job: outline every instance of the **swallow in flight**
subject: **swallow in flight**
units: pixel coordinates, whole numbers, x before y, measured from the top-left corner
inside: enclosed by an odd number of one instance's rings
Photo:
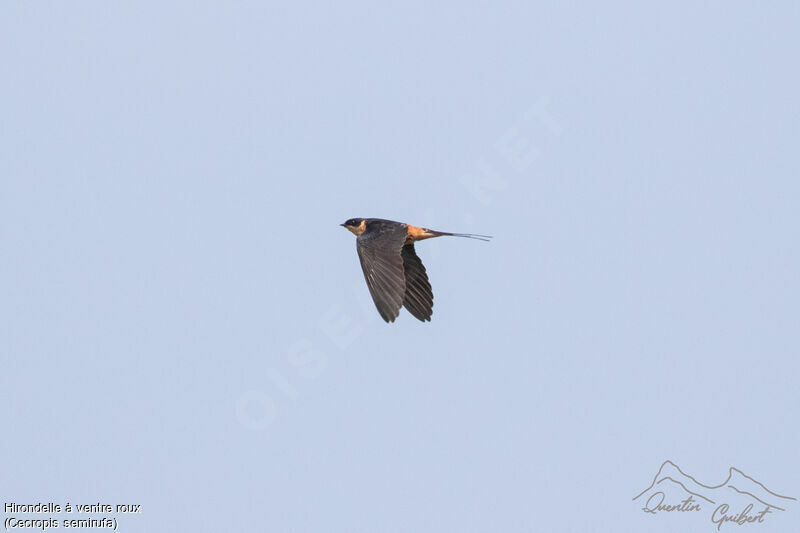
[[[380,315],[387,322],[393,322],[399,314],[400,308],[404,306],[415,317],[421,321],[430,321],[433,307],[433,293],[424,266],[415,251],[414,242],[439,236],[455,236],[487,241],[492,237],[483,235],[442,232],[393,221],[373,218],[352,218],[341,225],[357,236],[357,251],[370,293]]]

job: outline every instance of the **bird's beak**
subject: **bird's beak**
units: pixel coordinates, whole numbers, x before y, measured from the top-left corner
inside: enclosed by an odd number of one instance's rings
[[[340,226],[345,227],[345,224],[340,224]]]

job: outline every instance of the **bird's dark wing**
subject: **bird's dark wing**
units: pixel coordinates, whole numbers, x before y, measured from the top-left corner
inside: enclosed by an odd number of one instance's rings
[[[367,230],[357,238],[357,248],[360,261],[370,293],[381,316],[387,322],[392,322],[396,319],[403,304],[406,285],[401,251],[407,235],[407,227],[397,223],[373,223],[368,225]]]
[[[425,267],[415,252],[414,244],[410,243],[402,247],[401,257],[402,256],[406,284],[403,304],[412,315],[421,321],[430,321],[432,313],[433,301],[433,296],[432,289],[427,276]]]

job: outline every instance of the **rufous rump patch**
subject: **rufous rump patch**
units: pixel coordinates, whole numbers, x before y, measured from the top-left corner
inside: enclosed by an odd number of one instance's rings
[[[418,227],[411,225],[407,225],[408,231],[408,236],[411,241],[415,241],[433,237],[437,236],[436,234],[425,228]]]

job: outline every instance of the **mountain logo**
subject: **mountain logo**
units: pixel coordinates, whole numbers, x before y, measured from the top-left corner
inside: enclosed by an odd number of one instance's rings
[[[769,489],[765,485],[736,468],[729,468],[727,479],[718,485],[705,485],[686,473],[672,461],[668,460],[662,464],[649,487],[633,497],[633,501],[638,502],[642,511],[649,515],[659,515],[665,513],[707,516],[719,531],[723,525],[740,525],[765,523],[775,513],[784,513],[798,503],[796,498],[779,494]]]

